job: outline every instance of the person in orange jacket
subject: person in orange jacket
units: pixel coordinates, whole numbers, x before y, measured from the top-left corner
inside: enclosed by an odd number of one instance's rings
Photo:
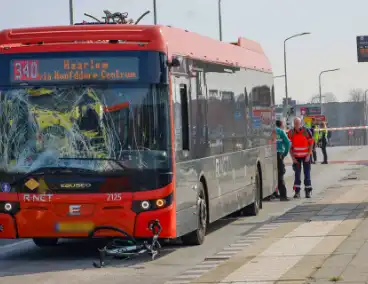
[[[302,167],[304,174],[304,182],[305,194],[306,198],[311,198],[312,189],[311,180],[311,156],[312,154],[314,141],[313,136],[310,130],[304,126],[302,126],[301,119],[297,116],[294,120],[294,128],[288,132],[288,137],[291,142],[290,154],[293,162],[293,169],[295,173],[294,185],[294,189],[295,193],[294,198],[300,198],[301,182],[301,173]]]

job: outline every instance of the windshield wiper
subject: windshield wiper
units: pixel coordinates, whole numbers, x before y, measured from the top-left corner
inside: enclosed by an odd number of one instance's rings
[[[121,169],[125,170],[128,168],[122,164],[119,160],[110,158],[90,158],[82,157],[84,158],[78,157],[61,157],[63,158],[59,158],[59,160],[78,160],[95,161],[109,161],[113,162],[121,168]]]

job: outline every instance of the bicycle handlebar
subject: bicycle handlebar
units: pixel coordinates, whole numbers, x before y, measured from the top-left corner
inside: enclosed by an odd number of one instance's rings
[[[105,267],[105,258],[108,254],[110,256],[125,257],[129,257],[147,252],[152,256],[152,261],[159,253],[159,249],[162,247],[158,241],[159,236],[162,230],[162,227],[158,219],[148,222],[148,228],[153,234],[152,243],[150,244],[145,240],[142,245],[138,244],[134,237],[130,235],[123,230],[112,226],[99,226],[95,228],[89,233],[89,237],[93,239],[95,232],[102,230],[110,230],[121,233],[129,238],[134,244],[127,246],[123,244],[118,244],[118,239],[113,239],[111,244],[114,247],[110,249],[108,244],[103,249],[99,249],[100,258],[99,263],[93,262],[93,265],[98,268]]]
[[[105,16],[101,18],[103,19],[102,21],[95,17],[89,14],[85,13],[83,14],[86,16],[93,19],[94,20],[98,23],[103,24],[128,24],[137,25],[144,17],[150,13],[150,11],[147,11],[140,16],[134,23],[134,19],[128,19],[128,12],[117,12],[113,13],[108,10],[103,10]]]

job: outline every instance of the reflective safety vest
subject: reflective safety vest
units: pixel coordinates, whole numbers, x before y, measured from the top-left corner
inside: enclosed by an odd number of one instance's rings
[[[327,141],[328,137],[328,132],[327,128],[322,128],[321,130],[321,134],[324,133],[325,135],[324,136]]]
[[[288,133],[289,140],[291,141],[291,146],[292,152],[295,158],[301,158],[306,157],[309,153],[309,146],[313,144],[314,142],[311,132],[310,132],[307,128],[303,127],[298,131],[294,129],[290,130]]]
[[[319,126],[315,127],[314,132],[314,136],[313,134],[314,138],[314,141],[317,143],[319,139],[319,127],[317,127]]]

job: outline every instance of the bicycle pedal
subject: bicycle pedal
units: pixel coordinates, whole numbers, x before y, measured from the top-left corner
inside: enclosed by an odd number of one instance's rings
[[[152,255],[152,261],[154,261],[157,255],[158,256],[159,255],[159,251],[153,251],[149,253]]]

